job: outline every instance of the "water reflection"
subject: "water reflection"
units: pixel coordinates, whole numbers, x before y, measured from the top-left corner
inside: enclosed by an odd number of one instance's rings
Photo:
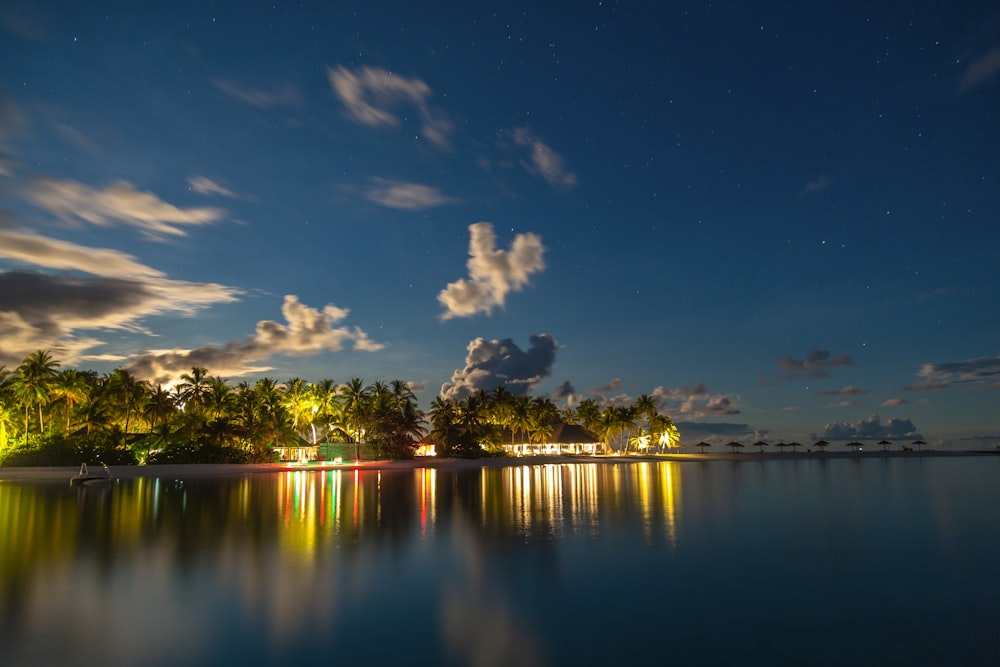
[[[613,658],[622,641],[634,641],[641,654],[644,627],[669,620],[682,636],[700,637],[706,629],[685,622],[723,612],[710,603],[725,604],[754,631],[765,631],[768,599],[781,600],[791,618],[815,615],[801,598],[801,590],[823,590],[832,614],[847,602],[841,582],[881,590],[918,575],[927,590],[975,591],[998,578],[972,561],[1000,554],[995,534],[997,466],[978,468],[942,461],[841,461],[770,463],[596,463],[398,471],[299,471],[207,480],[133,479],[105,488],[69,488],[63,484],[0,483],[0,621],[4,629],[0,665],[40,664],[69,659],[80,650],[106,655],[105,664],[210,664],[242,658],[252,663],[312,660],[329,652],[378,662],[399,659],[438,664],[548,664]],[[604,640],[612,619],[637,619]],[[587,650],[560,637],[594,637]],[[951,571],[978,580],[974,587],[948,578]],[[769,571],[767,578],[745,577],[741,572]],[[813,641],[815,630],[799,629]]]

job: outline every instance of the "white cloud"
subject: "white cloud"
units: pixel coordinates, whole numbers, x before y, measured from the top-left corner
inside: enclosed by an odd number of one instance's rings
[[[561,188],[572,188],[578,184],[576,175],[566,168],[563,157],[534,135],[526,127],[515,127],[512,132],[513,139],[518,146],[530,148],[530,161],[522,163],[527,171],[542,176],[550,185]]]
[[[421,210],[459,202],[459,199],[446,196],[437,189],[432,187],[415,183],[378,178],[374,178],[370,187],[364,192],[364,196],[370,201],[385,207],[403,210]]]
[[[385,346],[372,340],[359,328],[340,325],[350,312],[331,303],[319,310],[300,303],[296,295],[286,295],[281,309],[285,324],[270,320],[257,322],[255,333],[242,341],[231,341],[218,346],[209,345],[192,350],[152,351],[129,358],[127,365],[137,377],[165,384],[195,366],[206,367],[214,374],[242,375],[268,369],[259,364],[276,355],[307,356],[329,351],[339,351],[349,344],[356,350],[375,351]]]
[[[132,256],[113,249],[88,247],[35,234],[4,230],[0,230],[0,258],[8,259],[20,264],[64,271],[79,271],[101,276],[133,276],[162,277],[163,273],[139,262]]]
[[[740,399],[736,396],[724,394],[714,394],[709,391],[704,383],[699,383],[693,386],[682,386],[675,389],[667,389],[662,386],[657,386],[651,394],[652,398],[660,404],[660,411],[674,418],[682,418],[686,419],[735,415],[741,412]]]
[[[480,313],[490,314],[495,306],[504,307],[508,292],[522,290],[529,282],[530,276],[544,269],[544,247],[540,236],[532,233],[517,234],[508,251],[496,249],[496,236],[490,223],[481,222],[470,225],[469,259],[467,263],[470,279],[461,279],[447,285],[438,296],[438,300],[445,310],[441,317],[445,320],[456,317],[468,317]]]
[[[163,201],[153,193],[140,191],[126,181],[117,181],[100,190],[75,181],[51,179],[37,179],[27,187],[25,197],[28,201],[68,222],[80,220],[99,226],[107,226],[115,223],[128,225],[137,228],[151,238],[160,239],[165,236],[186,236],[185,226],[210,224],[219,221],[225,214],[224,210],[211,207],[180,208]]]
[[[199,194],[208,195],[218,195],[230,198],[238,198],[235,193],[214,181],[204,176],[196,176],[187,178],[190,188]]]
[[[451,123],[443,114],[431,107],[429,100],[434,93],[424,81],[396,75],[386,69],[371,67],[363,67],[352,70],[341,66],[327,68],[328,79],[335,93],[344,105],[349,118],[359,123],[374,127],[398,127],[402,120],[391,110],[400,106],[415,109],[421,123],[421,132],[424,137],[439,147],[446,148],[450,146]]]

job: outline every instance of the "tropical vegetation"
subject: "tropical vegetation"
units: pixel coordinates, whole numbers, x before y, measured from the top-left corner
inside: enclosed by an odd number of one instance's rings
[[[223,462],[273,462],[276,448],[332,442],[351,444],[354,458],[412,458],[421,440],[434,445],[440,457],[474,457],[504,455],[503,445],[519,442],[546,443],[560,422],[582,426],[599,438],[609,450],[644,453],[677,445],[679,434],[671,419],[657,411],[657,401],[645,394],[630,405],[600,405],[592,398],[562,410],[549,398],[513,394],[503,386],[489,392],[480,390],[462,399],[435,397],[426,416],[405,381],[366,383],[359,377],[340,383],[327,378],[314,383],[296,377],[283,382],[268,377],[235,385],[196,366],[169,387],[140,380],[123,367],[106,374],[61,367],[48,351],[30,353],[18,367],[9,371],[0,366],[0,465],[74,465],[83,460],[100,460],[109,464]]]

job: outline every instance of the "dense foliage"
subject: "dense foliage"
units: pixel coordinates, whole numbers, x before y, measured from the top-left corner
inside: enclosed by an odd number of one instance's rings
[[[112,465],[144,463],[236,463],[273,461],[275,447],[334,441],[354,443],[359,457],[411,458],[423,431],[424,419],[413,394],[404,382],[366,384],[358,378],[341,385],[327,378],[315,384],[295,378],[281,384],[270,378],[231,386],[223,378],[209,376],[207,369],[194,367],[171,388],[140,381],[123,368],[104,375],[89,371],[63,370],[47,351],[36,351],[11,372],[0,368],[0,465],[77,465],[82,461],[102,461]]]
[[[119,465],[137,463],[237,463],[274,461],[275,448],[329,442],[352,442],[357,458],[412,458],[428,424],[407,384],[401,381],[365,383],[358,377],[341,384],[327,378],[315,384],[296,378],[280,383],[269,377],[232,386],[223,378],[210,376],[206,368],[194,367],[170,388],[139,380],[121,367],[106,375],[64,368],[46,351],[36,351],[11,372],[0,367],[0,465],[75,465],[82,461],[99,461]],[[677,445],[678,432],[670,418],[659,413],[655,399],[644,394],[630,405],[598,404],[591,398],[561,412],[549,398],[514,395],[502,386],[491,392],[479,391],[460,400],[437,397],[431,405],[429,441],[440,456],[473,458],[503,455],[502,444],[521,442],[546,443],[560,422],[583,425],[611,449],[645,451]]]

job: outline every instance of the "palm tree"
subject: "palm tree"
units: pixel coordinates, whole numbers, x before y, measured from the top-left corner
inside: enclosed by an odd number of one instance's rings
[[[217,376],[208,379],[208,388],[204,395],[204,407],[208,415],[209,419],[218,419],[228,416],[232,413],[234,396],[232,389],[223,378]]]
[[[44,431],[43,409],[48,403],[51,385],[57,373],[59,362],[53,360],[50,353],[46,351],[37,350],[26,357],[20,366],[16,369],[13,381],[14,394],[25,410],[24,425],[26,441],[29,428],[28,423],[29,408],[34,406],[38,409],[39,435]]]
[[[594,399],[584,399],[577,408],[577,413],[580,421],[584,427],[592,432],[600,434],[601,430],[601,411]]]
[[[91,387],[85,374],[73,369],[67,369],[60,372],[55,379],[51,392],[54,402],[60,403],[64,406],[63,413],[63,431],[71,431],[70,414],[75,407],[88,399]]]
[[[334,424],[342,422],[342,408],[338,395],[338,385],[331,379],[325,378],[313,386],[313,393],[317,407],[313,422],[321,422],[324,427],[324,441],[328,440]]]
[[[531,413],[531,399],[526,395],[514,396],[510,405],[510,417],[509,426],[511,430],[511,444],[513,449],[515,438],[515,432],[520,431],[523,435],[529,432],[532,424]]]
[[[673,447],[675,443],[679,442],[680,435],[677,427],[671,418],[655,412],[649,420],[649,428],[652,441],[660,446],[661,454],[664,449]]]
[[[114,370],[106,384],[106,390],[115,401],[114,408],[124,414],[124,429],[122,446],[126,445],[130,429],[132,415],[143,405],[146,392],[146,384],[139,381],[125,369],[119,368]]]
[[[360,448],[364,430],[365,414],[369,392],[360,378],[353,378],[341,387],[341,392],[345,399],[344,408],[345,414],[352,429],[351,437],[354,441],[356,446],[356,460],[360,460]]]
[[[209,391],[208,369],[201,367],[192,367],[191,374],[181,374],[181,380],[175,388],[182,403],[182,409],[199,411]]]

